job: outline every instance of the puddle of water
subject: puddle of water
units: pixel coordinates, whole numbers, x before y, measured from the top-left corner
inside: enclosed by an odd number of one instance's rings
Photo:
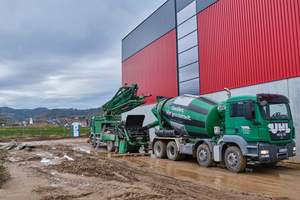
[[[62,156],[66,158],[69,160],[74,161],[74,159],[66,155]]]
[[[292,172],[285,169],[281,171],[274,169],[268,169],[255,165],[248,165],[244,173],[232,173],[224,166],[213,165],[212,167],[206,168],[200,166],[195,158],[189,157],[183,161],[173,161],[166,159],[159,159],[150,157],[125,157],[119,159],[127,160],[140,166],[144,166],[164,173],[172,177],[184,180],[200,182],[200,183],[215,187],[232,190],[252,193],[260,195],[267,195],[281,197],[290,197],[291,199],[295,199],[297,191],[300,191],[300,172]],[[284,184],[285,191],[280,190]]]
[[[39,162],[46,163],[51,162],[51,160],[46,158],[41,158],[43,159]]]
[[[78,149],[81,151],[83,151],[90,154],[91,151],[86,149],[80,148]]]
[[[41,158],[43,159],[39,162],[45,163],[48,163],[53,161],[54,160],[60,158],[58,157],[52,157],[48,158]]]
[[[195,158],[189,157],[182,161],[172,161],[168,159],[158,159],[149,151],[151,153],[151,157],[119,157],[118,159],[127,160],[140,166],[151,168],[164,173],[169,176],[183,180],[193,181],[201,183],[209,186],[242,192],[247,192],[265,196],[265,195],[281,197],[288,197],[292,199],[297,199],[297,193],[300,189],[300,172],[291,174],[291,172],[284,168],[282,171],[262,168],[261,166],[249,164],[244,173],[232,173],[224,166],[220,166],[216,164],[209,168],[201,167]],[[97,155],[103,157],[110,157],[114,153],[100,152],[93,152]],[[285,191],[281,191],[282,185],[285,185]]]

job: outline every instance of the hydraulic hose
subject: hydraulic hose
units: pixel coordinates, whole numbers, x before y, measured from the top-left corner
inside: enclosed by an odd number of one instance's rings
[[[140,132],[146,130],[147,130],[154,127],[159,125],[159,122],[157,121],[155,121],[145,126],[138,128],[139,133]]]

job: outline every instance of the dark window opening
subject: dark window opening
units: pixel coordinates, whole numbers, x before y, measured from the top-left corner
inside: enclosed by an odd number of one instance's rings
[[[232,104],[230,106],[230,117],[244,117],[244,105],[239,105],[236,103]],[[251,106],[252,118],[255,119],[255,112],[254,103],[251,103]]]

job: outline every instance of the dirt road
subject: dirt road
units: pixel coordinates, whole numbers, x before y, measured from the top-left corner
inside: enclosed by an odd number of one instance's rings
[[[195,159],[189,159],[185,161],[175,162],[164,159],[158,159],[150,157],[131,157],[119,159],[109,158],[105,148],[98,148],[98,154],[94,153],[93,148],[86,142],[86,138],[74,138],[69,139],[26,142],[31,145],[35,145],[35,148],[9,152],[9,162],[5,163],[11,178],[0,190],[0,199],[299,199],[300,191],[300,165],[281,163],[273,169],[268,169],[253,165],[247,166],[246,173],[233,173],[222,167],[214,166],[210,168],[199,167]],[[0,146],[5,144],[0,142]]]

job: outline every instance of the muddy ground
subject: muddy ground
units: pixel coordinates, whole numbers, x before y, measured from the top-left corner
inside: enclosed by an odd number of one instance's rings
[[[35,145],[33,149],[14,150],[9,152],[5,164],[10,177],[0,190],[0,199],[86,199],[226,199],[297,199],[300,194],[300,186],[296,186],[286,193],[284,191],[285,187],[294,187],[289,185],[275,186],[274,191],[270,193],[258,192],[252,189],[248,191],[247,188],[241,188],[245,182],[257,180],[257,191],[263,190],[259,184],[264,185],[268,191],[268,182],[276,181],[278,177],[272,173],[272,175],[262,179],[258,179],[259,173],[255,175],[257,168],[253,168],[251,173],[242,173],[236,174],[216,166],[209,169],[203,168],[196,164],[194,160],[189,160],[180,162],[173,162],[166,159],[158,159],[150,157],[142,157],[126,158],[120,159],[107,157],[107,153],[105,147],[98,149],[99,153],[95,153],[93,148],[86,142],[86,138],[69,138],[71,139],[32,141],[25,141],[31,145]],[[299,165],[280,163],[279,168],[295,178],[294,181],[299,183]],[[232,179],[241,180],[240,183],[234,181],[230,182],[230,178],[226,179],[227,183],[220,184],[222,177],[230,176]],[[208,173],[221,177],[218,184],[218,180],[216,177],[211,183],[212,176],[205,179],[200,177],[207,177]],[[180,169],[188,168],[194,171],[197,170],[197,174],[191,173],[188,178],[189,173]],[[0,142],[0,146],[6,144]],[[274,180],[269,178],[274,176]],[[249,184],[249,188],[254,187]],[[264,172],[268,174],[268,170]],[[284,192],[278,192],[280,190]]]

